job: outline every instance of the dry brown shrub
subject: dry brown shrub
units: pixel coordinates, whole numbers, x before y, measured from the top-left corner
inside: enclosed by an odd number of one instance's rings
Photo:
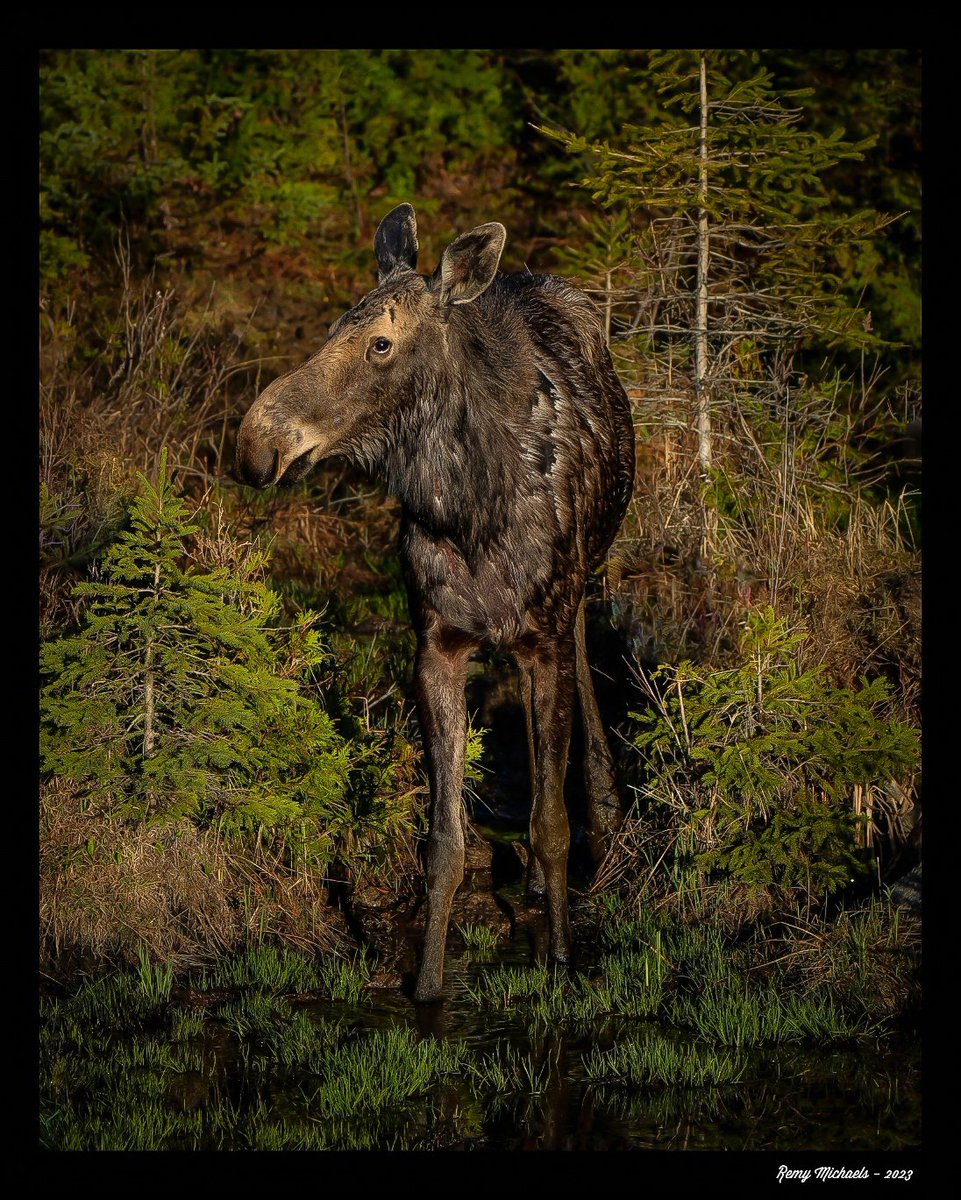
[[[854,479],[846,486],[819,480],[815,462],[786,454],[777,462],[758,445],[746,423],[718,424],[715,470],[742,507],[740,517],[728,513],[720,518],[703,496],[690,417],[682,397],[630,390],[638,431],[636,491],[625,524],[608,560],[607,582],[637,658],[650,664],[690,658],[722,666],[737,646],[737,634],[747,607],[769,602],[781,616],[802,616],[810,633],[806,646],[810,665],[821,662],[838,684],[854,686],[861,676],[885,675],[895,688],[903,715],[916,720],[920,689],[920,555],[908,536],[907,495],[881,503],[870,500]],[[844,510],[843,523],[828,514]]]
[[[282,847],[243,849],[226,846],[214,830],[201,830],[186,820],[161,824],[130,823],[98,806],[71,784],[57,779],[42,787],[40,809],[40,922],[42,957],[46,971],[58,974],[72,961],[134,963],[144,946],[153,958],[182,967],[199,963],[251,940],[273,938],[315,953],[343,951],[347,942],[341,915],[330,907],[326,883],[315,871],[292,868]]]
[[[121,279],[113,307],[101,300],[86,313],[69,304],[55,312],[42,301],[40,364],[40,482],[45,490],[40,527],[40,580],[41,626],[45,633],[74,625],[79,615],[71,594],[73,585],[104,550],[124,522],[128,502],[137,489],[137,472],[154,475],[164,447],[178,470],[178,483],[203,494],[229,467],[233,429],[242,415],[238,395],[256,391],[253,381],[258,364],[240,360],[243,331],[229,332],[213,325],[206,312],[187,314],[171,289],[158,290],[153,279],[135,283],[124,255],[120,255]]]
[[[850,1004],[862,1003],[872,1012],[892,1016],[920,1001],[921,922],[919,917],[882,898],[860,907],[842,911],[836,920],[826,921],[812,917],[798,920],[784,932],[779,959],[807,989],[827,988]]]
[[[802,584],[812,645],[833,678],[852,687],[861,676],[885,675],[894,686],[900,709],[908,719],[917,719],[921,685],[921,557],[901,538],[898,512],[891,504],[875,507],[859,500],[852,505],[848,527],[843,533],[811,529],[807,536],[794,539],[789,574]]]

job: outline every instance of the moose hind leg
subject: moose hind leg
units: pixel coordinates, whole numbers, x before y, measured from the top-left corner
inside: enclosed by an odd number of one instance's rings
[[[414,994],[415,1001],[433,1001],[442,997],[445,945],[453,896],[464,877],[464,837],[462,802],[466,741],[466,668],[473,646],[458,640],[449,645],[434,631],[428,631],[420,638],[415,669],[417,703],[431,792],[431,809],[427,856],[427,916],[423,955]]]
[[[535,787],[537,757],[534,742],[534,722],[532,709],[533,685],[532,673],[528,664],[519,661],[520,688],[526,724],[529,758],[529,775],[532,794]],[[546,887],[543,870],[533,852],[528,855],[527,872],[527,893],[529,899],[540,899],[545,895]]]
[[[531,848],[543,875],[547,899],[550,936],[550,955],[556,961],[569,963],[571,950],[567,896],[567,865],[570,840],[569,824],[564,799],[564,787],[572,719],[575,681],[574,646],[572,638],[537,650],[531,665],[532,691],[531,717],[534,754]]]
[[[620,827],[623,817],[615,782],[612,756],[597,703],[586,646],[584,601],[578,608],[575,630],[577,687],[584,733],[584,777],[588,808],[588,844],[595,864],[600,862],[609,847],[611,839]]]

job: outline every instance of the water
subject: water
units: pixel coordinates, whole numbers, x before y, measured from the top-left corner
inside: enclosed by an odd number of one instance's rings
[[[739,1082],[714,1086],[621,1085],[589,1079],[589,1057],[630,1037],[694,1044],[691,1033],[657,1022],[613,1018],[536,1022],[518,1004],[499,1012],[479,1008],[469,993],[480,977],[503,963],[528,964],[532,953],[529,931],[522,929],[491,958],[450,950],[445,1003],[417,1007],[399,990],[368,991],[360,1004],[294,999],[255,988],[210,997],[191,992],[130,1017],[131,1006],[116,1026],[82,1009],[82,996],[45,1007],[42,1098],[44,1145],[51,1149],[424,1149],[910,1151],[920,1146],[920,1054],[917,1039],[900,1034],[829,1048],[805,1044],[738,1051]]]

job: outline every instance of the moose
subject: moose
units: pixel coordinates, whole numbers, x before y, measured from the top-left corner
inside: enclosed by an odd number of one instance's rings
[[[405,202],[385,216],[374,236],[379,285],[331,325],[327,342],[301,365],[268,384],[245,415],[238,435],[236,468],[242,481],[259,488],[299,480],[325,456],[343,455],[380,477],[401,503],[400,552],[416,640],[415,694],[431,794],[427,862],[427,911],[424,947],[413,998],[420,1003],[442,999],[445,944],[453,897],[465,874],[463,796],[467,720],[465,686],[470,658],[490,647],[511,654],[519,669],[532,781],[529,889],[546,898],[551,960],[571,961],[566,878],[570,836],[564,789],[576,689],[584,730],[588,841],[596,858],[621,822],[611,756],[593,686],[585,640],[585,586],[616,535],[632,495],[635,455],[630,403],[613,366],[593,301],[567,281],[547,274],[498,272],[507,231],[498,221],[477,226],[448,244],[433,275],[419,275],[415,209]]]

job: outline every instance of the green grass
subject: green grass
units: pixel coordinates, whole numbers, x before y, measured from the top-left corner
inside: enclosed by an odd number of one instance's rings
[[[588,1020],[602,1013],[601,1002],[589,983],[577,977],[569,977],[567,972],[540,964],[529,968],[501,965],[480,973],[465,986],[465,993],[478,1008],[513,1012],[520,1017],[547,1024],[567,1019]]]
[[[466,987],[466,994],[478,1008],[513,1013],[521,1019],[550,1026],[562,1022],[593,1022],[603,1018],[630,1018],[657,1021],[691,1030],[700,1040],[724,1047],[744,1047],[806,1041],[825,1042],[851,1040],[880,1030],[881,1022],[864,1011],[853,1012],[827,989],[802,985],[769,962],[766,946],[735,943],[713,924],[689,925],[643,913],[626,920],[608,920],[600,929],[601,957],[589,973],[570,974],[538,965],[528,968],[503,965],[481,972]]]
[[[139,978],[125,974],[110,976],[85,984],[77,994],[73,1008],[76,1019],[81,1022],[90,1024],[97,1028],[122,1029],[126,1027],[138,1027],[161,1008],[160,1004],[144,992]]]
[[[239,1131],[247,1148],[254,1150],[327,1150],[338,1147],[336,1142],[332,1143],[330,1133],[325,1125],[315,1120],[285,1117],[277,1121],[267,1106],[262,1105],[255,1112],[244,1119]]]
[[[171,1037],[176,1041],[189,1041],[203,1037],[208,1027],[206,1018],[203,1012],[181,1009],[175,1009],[171,1017]]]
[[[655,1084],[667,1086],[698,1087],[735,1083],[743,1079],[746,1068],[744,1060],[727,1052],[690,1044],[682,1045],[657,1033],[644,1036],[631,1036],[604,1053],[595,1048],[585,1060],[584,1067],[588,1078],[594,1082],[612,1083],[622,1086],[641,1086]]]
[[[372,963],[362,954],[352,961],[336,958],[327,958],[321,963],[320,970],[323,991],[330,999],[352,1005],[359,1004],[365,997],[366,989],[372,974]]]
[[[272,1039],[279,1021],[283,1019],[280,1013],[280,1005],[273,996],[260,991],[244,993],[240,998],[220,1006],[215,1011],[216,1019],[240,1041],[245,1043],[258,1039]]]
[[[880,1018],[857,1002],[857,988],[869,985],[875,948],[901,954],[901,944],[881,914],[866,911],[829,930],[805,926],[803,942],[788,935],[733,940],[708,921],[694,924],[647,912],[599,923],[596,960],[580,973],[538,965],[477,964],[467,975],[464,994],[484,1024],[487,1011],[504,1030],[492,1051],[464,1041],[423,1039],[405,1025],[369,1028],[369,959],[314,958],[286,949],[253,947],[195,975],[190,985],[208,992],[202,1011],[173,1001],[173,975],[143,954],[136,969],[80,985],[69,996],[41,1001],[41,1144],[52,1149],[408,1149],[460,1146],[485,1137],[485,1116],[517,1105],[516,1121],[535,1120],[561,1068],[589,1082],[599,1108],[650,1125],[656,1114],[709,1120],[742,1103],[726,1090],[745,1080],[746,1062],[763,1065],[772,1055],[747,1056],[753,1047],[798,1047],[776,1052],[800,1081],[829,1045],[845,1046],[881,1029]],[[565,1067],[545,1050],[547,1030],[568,1046]],[[467,944],[490,946],[490,931],[465,925],[461,932]]]
[[[321,1083],[305,1091],[311,1111],[333,1118],[347,1118],[389,1110],[427,1092],[442,1077],[459,1073],[469,1052],[460,1044],[427,1040],[419,1041],[411,1029],[396,1027],[388,1030],[371,1032],[332,1048],[323,1063]]]
[[[648,1017],[655,1014],[663,1004],[666,967],[661,951],[655,946],[639,950],[623,949],[604,956],[597,970],[588,975],[571,974],[542,965],[527,968],[500,966],[484,972],[466,986],[466,993],[478,1008],[511,1011],[540,1023],[549,1024],[567,1020],[585,1022],[608,1016]]]
[[[538,1062],[536,1054],[523,1052],[508,1042],[502,1042],[498,1051],[483,1055],[468,1063],[467,1070],[472,1087],[481,1092],[493,1093],[495,1102],[501,1103],[515,1099],[519,1093],[529,1096],[538,1096],[546,1091],[550,1079],[552,1064],[548,1057]]]
[[[344,1036],[346,1027],[342,1022],[318,1016],[301,1009],[292,1009],[283,999],[256,992],[251,992],[217,1009],[216,1020],[234,1036],[245,1061],[268,1068],[272,1065],[291,1071],[296,1070],[315,1072],[322,1070],[332,1046],[336,1045]]]
[[[696,994],[678,997],[672,1005],[672,1016],[676,1022],[689,1028],[701,1039],[725,1046],[744,1047],[806,1041],[844,1041],[867,1035],[875,1030],[865,1017],[853,1017],[845,1014],[829,995],[784,992],[772,984],[752,986],[736,981],[728,989],[714,983]]]
[[[141,989],[146,999],[154,1006],[159,1006],[167,1002],[171,995],[174,978],[173,967],[168,964],[153,964],[145,946],[141,946],[139,954],[139,964],[138,975]]]
[[[495,952],[499,939],[499,935],[497,931],[486,926],[466,922],[463,926],[457,924],[456,929],[462,938],[468,952],[475,956],[491,956]]]
[[[285,947],[279,949],[268,945],[254,945],[233,956],[221,960],[212,967],[204,970],[194,984],[202,991],[254,988],[277,994],[319,995],[351,1004],[359,1003],[372,974],[372,965],[363,954],[351,960],[328,956],[318,960]]]
[[[41,1052],[41,1143],[48,1149],[330,1149],[416,1148],[427,1136],[429,1144],[443,1145],[461,1136],[445,1107],[436,1102],[443,1091],[466,1092],[466,1064],[472,1053],[461,1043],[421,1039],[408,1027],[358,1032],[346,1008],[360,997],[367,973],[363,966],[330,959],[309,977],[337,1001],[337,1017],[295,1005],[278,990],[309,978],[284,956],[245,955],[222,968],[220,980],[248,979],[240,994],[199,1012],[169,1003],[158,1007],[154,968],[144,961],[139,970],[81,986],[71,997],[42,1001]],[[235,1075],[244,1080],[245,1105],[232,1098]],[[469,1106],[462,1108],[476,1128],[478,1115]]]
[[[286,947],[279,949],[268,945],[260,944],[247,947],[238,954],[222,958],[213,966],[204,970],[195,984],[202,990],[255,987],[276,992],[307,993],[322,990],[322,980],[315,961]]]
[[[597,1081],[590,1084],[590,1098],[595,1112],[608,1114],[624,1124],[659,1131],[655,1142],[645,1140],[645,1148],[668,1149],[683,1148],[683,1132],[705,1123],[712,1125],[720,1122],[731,1131],[726,1142],[723,1136],[713,1143],[726,1149],[743,1148],[741,1104],[743,1089],[707,1086],[694,1088],[671,1086],[625,1086]]]
[[[613,1015],[644,1018],[655,1016],[662,1008],[668,971],[659,933],[652,940],[652,944],[636,949],[621,949],[601,960],[599,977],[592,986],[602,1006],[601,1011]]]

